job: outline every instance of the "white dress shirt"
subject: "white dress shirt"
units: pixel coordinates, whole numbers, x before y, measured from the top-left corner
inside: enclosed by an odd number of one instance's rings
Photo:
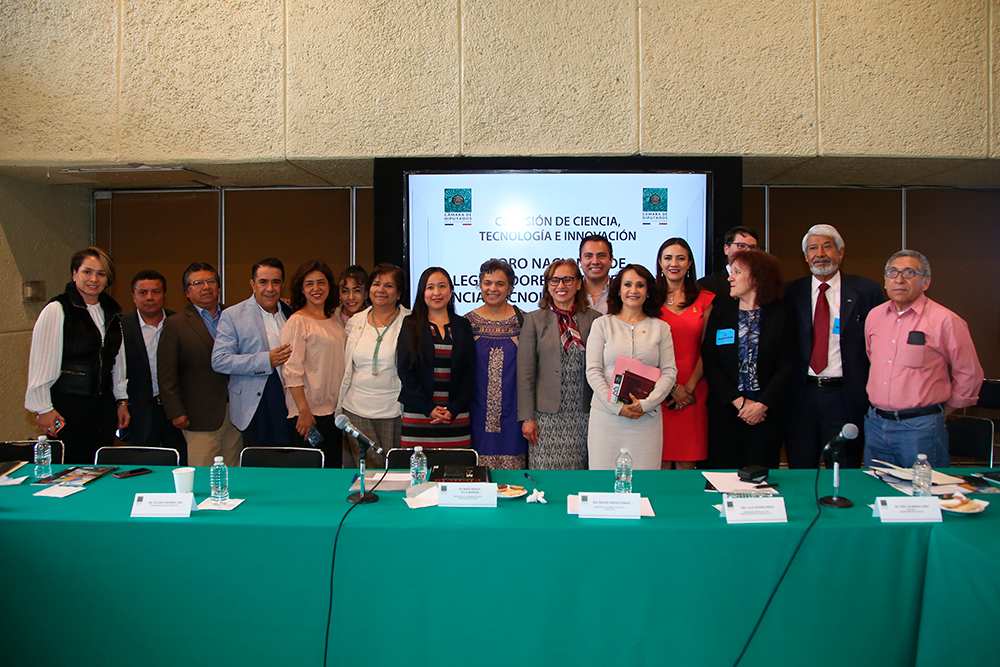
[[[830,286],[825,295],[829,305],[830,317],[830,329],[828,349],[828,362],[826,368],[821,371],[820,376],[825,377],[843,377],[843,366],[842,362],[839,330],[835,326],[840,316],[841,292],[841,275],[839,271],[826,283]],[[811,313],[814,320],[817,300],[819,296],[819,286],[823,283],[812,275],[811,282]],[[809,367],[808,374],[814,378],[818,375]]]
[[[50,391],[52,386],[60,377],[62,364],[65,315],[62,306],[59,302],[50,302],[40,313],[33,330],[29,359],[28,382],[25,398],[25,408],[38,414],[43,414],[53,410]],[[116,399],[127,399],[127,374],[124,347],[124,340],[118,350],[113,372],[114,395]],[[100,332],[103,340],[106,333],[103,308],[98,304],[87,305],[87,310]]]
[[[157,325],[152,325],[145,323],[140,313],[138,315],[142,334],[146,350],[150,369],[152,390],[154,398],[159,395],[157,366],[157,354],[158,344],[166,314],[164,313]]]

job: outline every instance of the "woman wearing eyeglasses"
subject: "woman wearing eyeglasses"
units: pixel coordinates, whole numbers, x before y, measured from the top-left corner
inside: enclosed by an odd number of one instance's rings
[[[582,276],[576,262],[570,258],[551,262],[544,272],[544,291],[537,310],[526,314],[521,332],[517,366],[518,384],[518,418],[522,423],[522,431],[529,444],[528,467],[532,469],[587,469],[588,420],[592,391],[585,378],[586,344],[593,322],[601,317],[601,313],[589,307],[587,296],[581,288]]]

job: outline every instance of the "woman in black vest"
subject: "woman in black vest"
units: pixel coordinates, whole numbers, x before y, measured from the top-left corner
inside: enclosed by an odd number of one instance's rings
[[[104,250],[92,246],[76,253],[71,260],[72,279],[66,286],[65,292],[53,298],[40,313],[33,329],[25,407],[35,413],[42,432],[65,443],[65,463],[93,464],[96,449],[113,444],[115,431],[128,425],[129,419],[123,340],[120,320],[121,306],[104,291],[114,282],[115,270],[113,261]]]

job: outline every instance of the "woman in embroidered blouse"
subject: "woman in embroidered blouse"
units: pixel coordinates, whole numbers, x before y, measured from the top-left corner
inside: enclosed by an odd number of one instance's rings
[[[592,392],[585,376],[586,345],[593,323],[603,314],[590,307],[586,293],[582,288],[582,275],[576,260],[564,259],[551,262],[543,275],[544,291],[538,309],[525,315],[520,337],[517,362],[518,388],[518,415],[522,423],[522,431],[529,444],[528,465],[531,469],[586,469],[589,412]]]
[[[339,304],[334,313],[334,320],[345,328],[350,318],[368,305],[367,292],[368,275],[360,265],[353,265],[346,268],[338,277],[339,293]]]
[[[401,386],[397,370],[397,345],[402,323],[410,311],[399,303],[405,288],[405,275],[402,269],[390,263],[383,263],[376,266],[368,280],[367,292],[371,305],[352,316],[347,325],[346,367],[340,394],[341,398],[337,413],[343,413],[359,431],[370,438],[385,452],[400,445],[401,415],[398,397]],[[358,441],[348,436],[350,451],[344,454],[344,466],[355,467],[360,463]],[[378,468],[385,466],[384,458],[371,448],[366,455],[366,466]]]
[[[320,260],[309,260],[299,267],[292,281],[292,314],[280,332],[280,343],[291,345],[291,356],[281,369],[293,446],[309,447],[307,440],[314,426],[324,440],[317,446],[324,451],[325,468],[341,468],[341,439],[334,423],[334,416],[344,370],[345,331],[332,319],[337,297],[333,291],[333,273],[327,264]]]
[[[709,442],[707,467],[732,469],[752,465],[777,468],[780,462],[783,416],[795,352],[795,336],[788,322],[782,297],[784,284],[778,260],[763,251],[739,251],[730,257],[732,272],[729,278],[731,299],[717,299],[707,324],[702,348],[703,370],[709,386]]]
[[[473,448],[478,451],[480,464],[496,469],[526,469],[527,442],[522,434],[517,412],[517,369],[518,341],[524,316],[520,310],[508,302],[515,280],[514,271],[505,260],[491,259],[481,265],[479,277],[483,305],[467,314],[476,343],[477,359],[475,394],[470,409]]]

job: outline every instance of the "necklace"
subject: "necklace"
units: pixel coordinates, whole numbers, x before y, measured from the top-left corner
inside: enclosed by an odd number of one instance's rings
[[[377,339],[373,355],[372,370],[371,375],[376,376],[379,374],[378,369],[378,355],[381,343],[385,334],[389,328],[396,319],[400,311],[398,304],[392,316],[380,333],[376,322],[374,310],[372,310],[371,315],[372,324],[376,334]]]

